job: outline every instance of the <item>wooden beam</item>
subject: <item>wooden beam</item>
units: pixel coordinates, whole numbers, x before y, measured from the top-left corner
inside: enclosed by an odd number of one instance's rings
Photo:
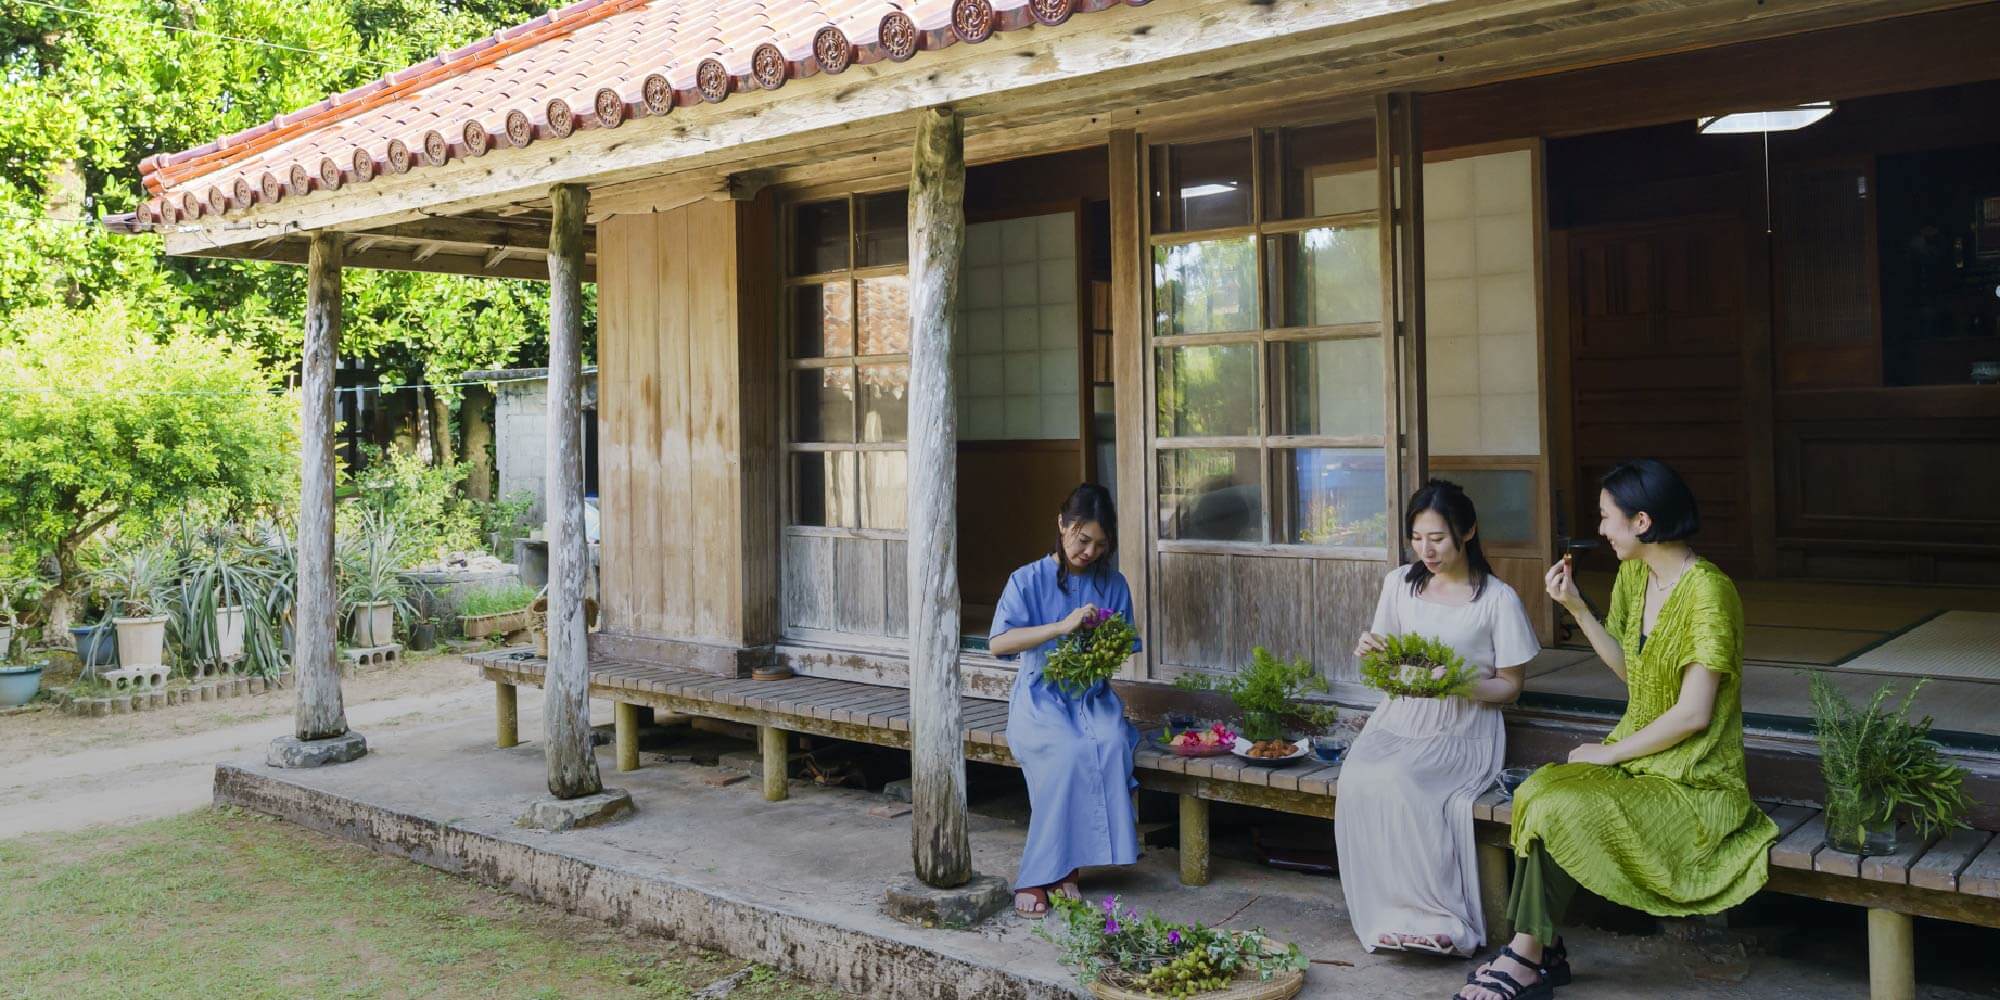
[[[592,747],[587,676],[587,633],[583,604],[590,557],[584,533],[581,376],[583,233],[588,191],[579,185],[557,185],[551,192],[555,210],[548,255],[550,289],[549,404],[546,470],[550,575],[548,624],[549,658],[544,716],[548,786],[553,796],[565,800],[598,793],[603,787]]]
[[[919,117],[909,189],[909,383],[907,588],[910,642],[913,817],[912,845],[916,877],[927,885],[945,889],[965,884],[972,875],[967,819],[959,671],[960,593],[957,571],[956,409],[952,357],[959,268],[965,236],[963,123],[954,111],[932,107]]]
[[[302,362],[301,465],[300,511],[298,520],[294,660],[298,691],[295,712],[295,736],[302,741],[329,739],[347,734],[337,657],[339,607],[334,559],[334,381],[341,330],[343,236],[322,231],[309,237],[306,320]]]
[[[1151,270],[1147,262],[1143,216],[1146,205],[1142,148],[1135,131],[1121,130],[1112,134],[1108,143],[1110,204],[1112,372],[1116,428],[1116,503],[1122,536],[1119,567],[1129,584],[1135,616],[1134,629],[1143,641],[1143,651],[1133,658],[1133,680],[1151,677],[1152,650],[1157,649],[1158,637],[1148,630],[1152,621],[1150,600],[1155,527],[1148,513],[1151,494],[1150,464],[1152,429],[1146,398],[1148,324],[1144,320]]]
[[[492,219],[469,217],[427,218],[416,221],[406,222],[367,230],[365,235],[415,240],[430,243],[458,244],[485,247],[507,247],[524,250],[546,250],[549,245],[549,231],[546,223],[529,220]]]

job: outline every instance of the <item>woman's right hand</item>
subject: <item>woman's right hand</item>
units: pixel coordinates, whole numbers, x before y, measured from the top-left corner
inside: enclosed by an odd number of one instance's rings
[[[1559,560],[1545,573],[1545,588],[1549,597],[1561,606],[1574,614],[1582,605],[1582,599],[1573,579],[1569,561]]]
[[[1354,654],[1358,657],[1381,651],[1387,648],[1384,637],[1370,631],[1363,631],[1354,649]]]
[[[1060,635],[1068,635],[1078,630],[1097,613],[1098,609],[1094,604],[1087,603],[1075,610],[1061,622]]]

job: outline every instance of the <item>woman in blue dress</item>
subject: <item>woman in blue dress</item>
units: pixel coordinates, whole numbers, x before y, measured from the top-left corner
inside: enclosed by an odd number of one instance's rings
[[[1007,741],[1027,780],[1031,805],[1030,825],[1019,872],[1014,883],[1016,912],[1035,919],[1048,913],[1050,890],[1080,899],[1077,880],[1081,867],[1135,864],[1139,853],[1132,799],[1132,757],[1139,735],[1125,718],[1123,702],[1105,681],[1073,697],[1042,677],[1043,663],[1061,638],[1075,631],[1099,608],[1134,618],[1127,580],[1107,564],[1117,545],[1116,513],[1109,493],[1101,486],[1086,483],[1074,490],[1058,512],[1058,546],[1048,555],[1013,572],[995,613],[988,646],[996,656],[1019,655],[1020,663],[1010,697]]]

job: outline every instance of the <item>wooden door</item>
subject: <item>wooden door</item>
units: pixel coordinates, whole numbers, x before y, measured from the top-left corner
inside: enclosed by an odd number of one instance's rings
[[[1742,223],[1735,218],[1712,217],[1573,230],[1567,236],[1567,261],[1573,494],[1566,498],[1575,534],[1588,537],[1597,523],[1595,483],[1620,459],[1658,457],[1679,469],[1697,495],[1704,527],[1694,543],[1699,551],[1733,573],[1748,573],[1752,565],[1752,484],[1744,335],[1752,306],[1747,239]],[[1601,549],[1586,561],[1600,569],[1611,569],[1609,552]]]

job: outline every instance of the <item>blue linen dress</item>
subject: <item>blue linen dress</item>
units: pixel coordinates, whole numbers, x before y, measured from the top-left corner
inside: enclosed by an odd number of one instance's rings
[[[1056,640],[1019,654],[1019,668],[1011,691],[1007,743],[1027,779],[1031,805],[1030,824],[1015,889],[1050,885],[1078,867],[1135,864],[1139,850],[1131,798],[1133,755],[1139,736],[1125,717],[1122,701],[1108,683],[1101,682],[1075,697],[1042,677],[1042,667]],[[1058,622],[1087,603],[1122,614],[1133,621],[1132,599],[1126,579],[1115,571],[1068,575],[1066,592],[1058,587],[1056,556],[1050,555],[1013,572],[998,605],[990,635]]]

